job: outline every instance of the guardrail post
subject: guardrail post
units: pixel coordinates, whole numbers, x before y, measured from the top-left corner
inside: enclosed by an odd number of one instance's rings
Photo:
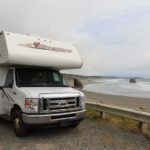
[[[106,113],[104,112],[100,112],[100,115],[101,119],[106,119]]]
[[[139,128],[142,133],[147,133],[147,129],[148,127],[147,123],[141,122],[139,122]]]

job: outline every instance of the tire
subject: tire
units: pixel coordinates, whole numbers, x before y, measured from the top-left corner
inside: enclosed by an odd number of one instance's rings
[[[76,122],[70,125],[68,126],[71,128],[76,128],[79,124],[81,122]]]
[[[27,129],[24,124],[22,118],[22,112],[19,110],[15,110],[13,120],[13,126],[15,134],[17,137],[24,137],[27,133]]]

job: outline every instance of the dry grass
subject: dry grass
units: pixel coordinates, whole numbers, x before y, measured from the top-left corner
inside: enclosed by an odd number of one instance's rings
[[[112,124],[112,125],[114,124],[124,129],[125,129],[125,128],[135,132],[139,132],[138,126],[139,124],[139,122],[128,118],[118,116],[110,114],[107,114],[107,116],[105,120],[107,122]],[[100,113],[96,111],[89,109],[88,108],[86,114],[88,118],[101,120],[100,115]],[[150,138],[150,125],[148,125],[148,131],[145,135]]]

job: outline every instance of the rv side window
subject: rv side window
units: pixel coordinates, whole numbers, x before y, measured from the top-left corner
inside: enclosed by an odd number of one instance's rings
[[[12,87],[13,83],[13,70],[12,69],[8,71],[5,83],[4,87]]]

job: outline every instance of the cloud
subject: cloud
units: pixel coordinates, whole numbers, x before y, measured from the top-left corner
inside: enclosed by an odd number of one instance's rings
[[[106,0],[108,1],[100,0],[50,0],[37,0],[0,0],[0,26],[1,30],[5,30],[13,32],[28,33],[38,34],[55,40],[59,40],[73,43],[77,46],[79,50],[82,55],[84,62],[84,66],[81,71],[84,74],[100,74],[114,72],[127,72],[135,70],[136,72],[146,71],[150,65],[150,51],[149,53],[150,46],[149,42],[150,36],[150,23],[149,19],[150,15],[150,2],[147,0],[140,1],[142,0]],[[76,73],[80,72],[77,69]]]

